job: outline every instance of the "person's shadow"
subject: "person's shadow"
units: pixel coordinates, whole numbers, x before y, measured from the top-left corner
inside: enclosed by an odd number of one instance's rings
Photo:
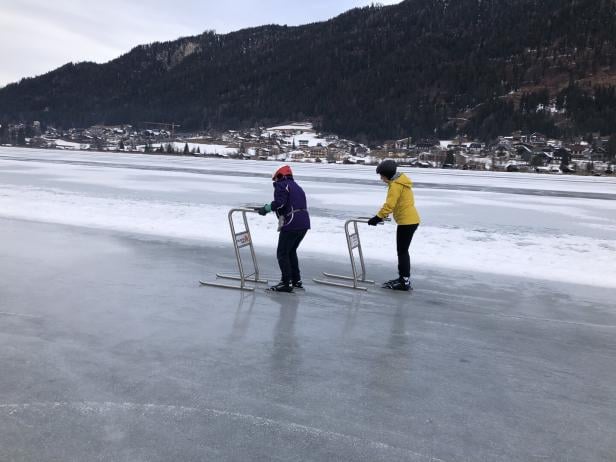
[[[274,328],[273,335],[273,341],[271,357],[271,365],[272,379],[273,383],[280,387],[281,399],[288,392],[287,399],[295,392],[296,388],[301,381],[299,379],[299,370],[301,363],[301,353],[300,346],[295,331],[295,324],[301,295],[285,295],[281,294],[278,296],[272,297],[279,306],[279,318]]]
[[[399,301],[391,317],[392,322],[388,337],[383,345],[369,361],[369,372],[366,390],[364,399],[373,404],[373,409],[385,409],[396,406],[396,403],[403,403],[411,388],[413,379],[411,373],[413,358],[412,354],[413,342],[406,328],[409,307],[408,302]],[[373,418],[378,419],[380,415],[377,411]]]

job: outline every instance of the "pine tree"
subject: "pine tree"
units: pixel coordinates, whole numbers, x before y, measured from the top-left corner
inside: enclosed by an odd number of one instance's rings
[[[562,155],[560,166],[561,170],[564,171],[568,170],[569,167],[568,167],[571,162],[571,156],[568,150],[563,150]]]
[[[536,167],[540,166],[544,166],[544,162],[542,157],[538,155],[533,155],[530,161],[530,166]]]
[[[10,143],[8,127],[8,124],[4,123],[0,123],[0,144],[8,144]]]
[[[103,139],[100,137],[95,137],[93,141],[93,143],[95,150],[99,151],[103,151],[105,147],[105,143]]]
[[[607,156],[610,161],[613,162],[616,160],[616,133],[613,133],[609,138],[606,149],[607,149]]]
[[[15,143],[19,146],[24,146],[26,145],[25,128],[21,127],[18,129],[17,138],[17,143]]]

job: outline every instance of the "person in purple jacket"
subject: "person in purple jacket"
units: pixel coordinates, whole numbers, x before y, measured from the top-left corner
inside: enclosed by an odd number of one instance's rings
[[[303,190],[294,180],[292,170],[287,164],[276,170],[272,178],[274,189],[274,200],[258,209],[258,213],[263,216],[267,215],[271,210],[275,212],[278,218],[278,226],[279,236],[277,250],[277,258],[281,272],[281,281],[268,289],[278,292],[292,292],[294,288],[303,288],[297,254],[297,250],[310,227],[310,221],[305,194]]]

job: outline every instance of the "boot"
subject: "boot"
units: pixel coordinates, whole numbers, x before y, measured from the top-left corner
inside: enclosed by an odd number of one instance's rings
[[[391,288],[391,285],[399,281],[399,277],[397,277],[393,279],[383,283],[382,286],[382,288]]]
[[[390,284],[388,288],[393,289],[391,290],[407,291],[412,290],[412,288],[409,277],[407,278],[399,277],[394,283]]]
[[[285,292],[289,293],[293,291],[293,288],[290,283],[286,283],[286,282],[281,281],[276,285],[272,286],[268,288],[268,290],[276,292]]]
[[[292,282],[293,288],[303,289],[303,284],[301,280],[297,281]]]

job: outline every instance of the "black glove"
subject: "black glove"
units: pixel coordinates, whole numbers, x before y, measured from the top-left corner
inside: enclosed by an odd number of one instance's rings
[[[373,226],[375,226],[384,221],[383,220],[383,219],[377,215],[376,215],[368,220],[368,225]]]
[[[268,215],[267,214],[268,212],[265,207],[261,207],[257,209],[258,214],[262,216]]]

